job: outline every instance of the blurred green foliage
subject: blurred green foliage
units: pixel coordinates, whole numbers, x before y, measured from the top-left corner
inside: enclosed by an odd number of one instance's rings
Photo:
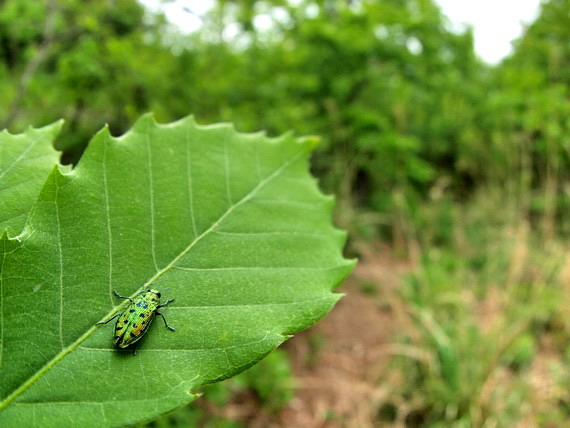
[[[392,1],[392,0],[361,1],[320,0],[288,2],[284,0],[218,1],[194,34],[182,34],[161,17],[145,11],[135,0],[85,2],[79,0],[46,0],[42,2],[7,0],[0,5],[0,105],[7,114],[2,117],[5,125],[15,132],[30,124],[41,125],[62,117],[68,121],[59,145],[65,151],[65,160],[75,162],[90,135],[105,123],[117,134],[124,132],[140,114],[151,109],[163,121],[174,120],[192,111],[203,122],[232,120],[245,132],[265,129],[275,135],[293,129],[302,134],[317,134],[323,137],[314,167],[326,189],[340,197],[341,212],[350,214],[352,208],[365,208],[388,216],[369,216],[355,223],[373,223],[367,232],[392,237],[401,233],[390,216],[398,213],[395,196],[403,191],[410,204],[420,203],[435,193],[450,190],[456,198],[467,198],[475,189],[488,183],[501,183],[520,207],[530,213],[547,213],[551,228],[561,208],[570,205],[568,189],[562,189],[570,156],[568,34],[568,0],[547,1],[539,18],[518,42],[516,52],[502,64],[492,69],[475,56],[470,29],[462,33],[449,32],[444,18],[431,0]],[[349,215],[339,220],[355,232],[366,226],[352,224],[355,216]]]
[[[160,16],[147,11],[134,0],[93,1],[67,0],[4,0],[0,7],[0,125],[19,132],[29,124],[39,126],[63,118],[67,121],[59,144],[66,162],[77,162],[89,136],[107,122],[115,135],[127,130],[141,113],[152,110],[161,121],[171,121],[193,112],[201,123],[231,120],[244,132],[264,129],[273,135],[293,129],[300,134],[318,134],[323,140],[312,162],[324,188],[338,197],[337,223],[350,231],[352,241],[379,237],[390,243],[396,254],[411,257],[419,269],[406,279],[398,295],[414,329],[403,333],[398,342],[405,352],[395,356],[390,369],[401,370],[404,381],[379,412],[380,419],[404,421],[408,426],[512,426],[522,419],[544,425],[561,423],[569,417],[570,398],[566,392],[570,375],[567,369],[570,314],[563,304],[569,297],[563,276],[570,228],[570,71],[570,0],[544,0],[538,17],[515,44],[514,53],[497,66],[485,65],[474,53],[472,31],[452,32],[433,0],[217,0],[196,32],[184,35]],[[232,388],[250,386],[268,411],[277,411],[291,396],[291,379],[284,356],[275,353],[264,366],[257,366],[226,387],[214,387],[206,395],[211,402],[227,403]],[[552,398],[539,400],[528,379],[546,340],[564,364],[552,366]],[[184,409],[182,419],[207,426],[201,410]],[[377,298],[378,285],[362,284],[370,298]],[[154,424],[161,427],[177,421],[176,413]]]

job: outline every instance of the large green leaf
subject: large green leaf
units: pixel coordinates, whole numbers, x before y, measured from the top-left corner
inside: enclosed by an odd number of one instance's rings
[[[113,139],[105,129],[94,138],[76,170],[63,174],[57,166],[48,179],[18,241],[3,235],[0,280],[0,392],[0,426],[116,426],[151,418],[192,400],[195,387],[227,378],[251,366],[295,332],[305,328],[324,316],[340,297],[330,291],[350,272],[353,263],[341,257],[345,235],[331,225],[332,198],[323,196],[308,171],[307,159],[315,143],[310,139],[296,140],[289,136],[271,140],[260,134],[242,135],[228,125],[200,127],[190,118],[168,125],[158,125],[146,115],[126,135]],[[139,344],[137,355],[112,348],[112,325],[94,326],[121,310],[127,302],[113,297],[112,290],[130,296],[151,282],[177,300],[162,311],[176,332],[171,332],[158,320]]]
[[[60,129],[63,122],[59,121],[51,125],[38,129],[28,128],[25,133],[18,135],[9,134],[6,130],[0,132],[0,199],[1,203],[0,218],[0,231],[7,229],[12,233],[17,233],[21,231],[31,207],[36,200],[47,175],[57,161],[59,154],[53,148],[53,142]]]

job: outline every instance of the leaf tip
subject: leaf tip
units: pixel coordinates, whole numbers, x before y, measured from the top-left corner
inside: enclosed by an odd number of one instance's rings
[[[320,143],[321,139],[319,136],[313,135],[309,135],[311,136],[304,136],[297,139],[297,141],[301,144],[306,145],[312,150]]]
[[[340,286],[352,272],[354,268],[358,261],[358,259],[343,259],[343,261],[338,267],[338,271],[339,273],[336,279],[331,285],[330,289],[333,290]],[[344,296],[344,293],[335,293],[334,296],[339,296],[335,299],[338,300]]]
[[[52,174],[53,174],[57,177],[64,177],[75,174],[75,169],[71,168],[71,166],[69,165],[65,165],[55,164],[52,170]]]
[[[32,125],[28,125],[26,129],[25,133],[32,132],[40,131],[45,131],[50,134],[51,134],[55,137],[59,134],[64,124],[64,119],[59,119],[59,120],[38,128],[34,128]]]
[[[201,397],[204,394],[201,392],[195,392],[191,390],[186,391],[190,399],[190,403],[191,402]]]
[[[199,126],[196,121],[195,116],[192,114],[183,117],[175,121],[164,124],[160,124],[160,126],[167,127],[174,127],[191,125],[192,126]]]
[[[136,129],[141,127],[145,129],[149,127],[150,126],[157,126],[158,124],[156,120],[155,116],[153,112],[148,112],[144,114],[135,122],[135,123],[132,128],[132,129]]]
[[[348,233],[346,230],[338,228],[333,226],[334,228],[334,232],[330,235],[333,235],[336,243],[339,248],[344,248],[348,238]]]
[[[105,123],[101,129],[94,135],[90,143],[91,144],[96,140],[99,138],[106,138],[111,137],[111,134],[108,123]]]
[[[346,296],[346,293],[334,293],[332,294],[333,302],[333,307],[343,298]],[[332,311],[332,306],[331,309]]]
[[[341,282],[345,280],[348,275],[353,271],[355,267],[358,262],[358,258],[354,258],[350,259],[345,259],[343,276]]]

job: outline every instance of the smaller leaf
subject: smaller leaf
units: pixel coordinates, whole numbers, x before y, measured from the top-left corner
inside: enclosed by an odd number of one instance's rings
[[[58,161],[59,154],[53,147],[53,143],[62,126],[63,121],[59,121],[42,128],[36,129],[30,127],[24,133],[15,135],[9,133],[5,130],[0,133],[0,199],[2,203],[0,213],[0,232],[7,229],[10,236],[18,234],[22,229],[29,213],[48,175]]]

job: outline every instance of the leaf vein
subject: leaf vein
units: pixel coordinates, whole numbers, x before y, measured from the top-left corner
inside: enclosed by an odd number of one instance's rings
[[[241,232],[223,231],[217,230],[212,233],[223,235],[236,236],[271,236],[275,235],[286,236],[294,235],[310,237],[329,238],[331,234],[316,233],[312,232],[290,231],[274,231],[252,232]]]
[[[265,341],[268,339],[269,333],[266,333],[264,337],[260,339],[243,344],[220,347],[206,347],[190,349],[172,348],[149,349],[139,350],[139,352],[186,352],[190,353],[193,352],[216,351],[221,351],[226,352],[229,350],[248,347],[254,345],[256,345]],[[88,347],[80,346],[79,349],[88,351],[111,352],[117,352],[116,348],[100,348]],[[121,352],[126,353],[131,351],[125,350],[120,351]]]
[[[107,161],[107,142],[105,142],[103,149],[103,183],[104,189],[105,209],[107,228],[108,244],[109,270],[108,277],[109,291],[109,295],[111,302],[111,306],[114,306],[112,287],[113,261],[112,233],[110,215],[110,209],[109,196],[107,176],[107,169],[106,165]]]
[[[42,405],[46,406],[53,405],[73,405],[82,404],[95,405],[116,404],[120,404],[115,400],[110,401],[62,401],[40,402],[16,402],[12,404],[15,406],[38,406]],[[122,399],[121,403],[132,403],[152,401],[153,402],[157,400],[154,398],[147,399]]]
[[[174,268],[178,270],[189,271],[223,271],[246,270],[289,270],[322,271],[326,271],[333,270],[347,266],[342,264],[328,267],[310,267],[288,266],[244,266],[232,267],[210,268],[198,268],[188,267],[174,266]]]
[[[311,299],[289,302],[285,302],[265,303],[253,304],[231,305],[215,305],[207,306],[209,305],[195,306],[173,306],[169,308],[169,311],[175,310],[194,309],[227,309],[263,307],[282,306],[289,306],[300,305],[308,303],[313,303],[321,301],[325,301],[329,300],[329,296],[325,298]]]
[[[57,235],[57,241],[59,264],[59,294],[60,298],[59,307],[59,337],[60,341],[61,349],[64,350],[63,330],[63,252],[61,238],[61,225],[58,201],[60,188],[57,182],[57,174],[54,177],[55,188],[54,201],[56,217]]]
[[[190,214],[193,232],[193,237],[196,238],[197,234],[196,222],[195,221],[193,194],[192,166],[191,165],[192,159],[189,147],[190,146],[189,141],[188,135],[189,129],[186,132],[186,140],[185,144],[186,150],[186,158],[187,180],[189,196],[189,202]]]
[[[147,132],[146,136],[147,148],[147,159],[149,174],[149,202],[150,206],[151,232],[151,249],[152,255],[155,271],[159,270],[156,257],[155,229],[154,206],[154,194],[153,171],[150,137]]]
[[[260,203],[281,205],[285,205],[305,207],[313,207],[321,205],[326,204],[326,200],[316,202],[314,201],[299,201],[283,199],[282,200],[274,199],[257,199],[255,203]]]
[[[224,172],[225,180],[226,194],[228,201],[229,205],[231,206],[233,205],[230,184],[230,179],[229,174],[230,176],[229,167],[229,159],[227,151],[227,144],[228,143],[224,142]]]
[[[21,161],[30,150],[40,141],[40,137],[37,137],[36,139],[31,142],[28,146],[5,170],[0,173],[0,179],[2,179],[17,163]]]

